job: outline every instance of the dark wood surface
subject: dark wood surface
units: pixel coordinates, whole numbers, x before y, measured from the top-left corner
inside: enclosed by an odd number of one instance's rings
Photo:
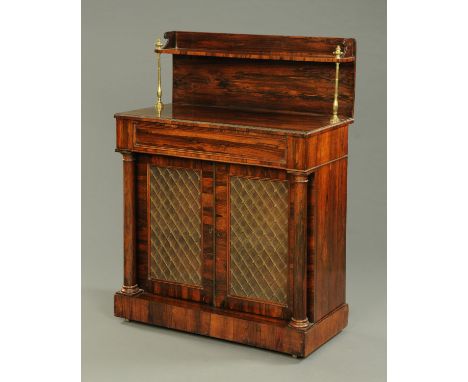
[[[347,171],[347,157],[321,167],[311,175],[312,180],[309,186],[308,217],[308,316],[315,321],[319,320],[332,310],[345,303],[346,273],[346,215]]]
[[[225,130],[220,134],[216,135],[214,129],[192,126],[183,126],[172,127],[162,124],[139,122],[134,124],[135,134],[135,138],[134,143],[135,147],[145,149],[154,147],[156,141],[159,148],[169,150],[183,150],[187,152],[201,152],[227,156],[248,158],[269,163],[283,163],[286,159],[286,142],[285,138],[278,136],[272,136],[264,133],[233,131]]]
[[[240,59],[184,56],[174,56],[173,61],[173,94],[172,103],[223,107],[250,108],[265,109],[278,111],[309,112],[326,115],[331,114],[334,94],[335,65],[328,63],[320,63]],[[340,112],[344,117],[352,117],[354,105],[354,63],[341,63],[340,68],[339,96]]]
[[[353,119],[344,117],[341,113],[341,122],[330,124],[331,110],[324,114],[310,113],[279,112],[276,110],[240,109],[181,104],[166,104],[163,109],[160,116],[157,110],[153,107],[149,107],[126,112],[116,113],[115,117],[123,124],[125,120],[161,123],[165,125],[190,126],[194,125],[198,127],[223,129],[223,127],[231,131],[255,131],[278,135],[287,135],[306,136],[316,134],[328,129],[353,123]]]
[[[253,314],[241,313],[174,299],[160,297],[153,294],[145,293],[135,296],[127,296],[121,293],[116,293],[114,297],[114,315],[133,321],[146,323],[186,332],[193,333],[289,354],[299,357],[306,357],[345,328],[348,322],[348,305],[343,305],[332,311],[326,316],[304,330],[300,330],[290,327],[285,321],[278,319],[269,319]]]
[[[124,156],[124,286],[115,296],[115,316],[292,354],[301,357],[306,356],[342,330],[347,325],[348,309],[345,298],[346,196],[348,143],[348,127],[353,122],[356,48],[354,39],[212,34],[169,31],[167,44],[161,52],[175,54],[173,82],[174,103],[166,105],[160,113],[153,107],[116,114],[116,149]],[[282,304],[230,294],[230,177],[240,177],[288,182],[289,190],[287,303]],[[201,173],[201,221],[202,243],[201,287],[151,279],[149,270],[150,232],[148,169],[152,166],[193,169]],[[340,123],[330,124],[335,66],[331,53],[339,43],[345,51],[340,67]]]
[[[124,190],[124,253],[126,254],[124,264],[124,286],[131,287],[136,284],[136,264],[134,260],[135,246],[135,194],[135,181],[134,177],[135,171],[135,164],[134,155],[129,152],[123,152],[123,168]]]
[[[171,123],[162,121],[133,119],[127,114],[123,117],[118,113],[117,120],[117,150],[120,150],[159,155],[167,155],[195,159],[209,160],[217,162],[245,164],[289,170],[298,170],[310,172],[322,165],[347,156],[347,133],[348,125],[342,123],[330,126],[311,135],[304,136],[292,134],[288,131],[276,132],[261,130],[254,128],[240,128],[216,124],[204,125],[191,122],[189,123],[172,120]]]
[[[136,266],[137,268],[136,257],[136,208],[135,191],[136,187],[135,174],[135,158],[134,154],[128,151],[122,151],[123,161],[123,187],[124,215],[123,228],[124,236],[123,240],[124,248],[124,272],[123,283],[121,291],[129,295],[134,295],[142,292],[137,283]]]
[[[309,177],[305,174],[297,174],[292,173],[289,177],[290,190],[289,195],[289,208],[290,212],[289,217],[289,250],[292,261],[292,271],[290,274],[290,283],[293,292],[292,297],[292,315],[290,323],[291,326],[304,329],[310,325],[307,315],[307,207],[307,188]]]
[[[176,55],[184,55],[222,57],[274,60],[302,61],[313,62],[337,62],[333,52],[337,45],[341,45],[344,54],[340,62],[353,62],[355,58],[356,41],[352,38],[287,36],[237,34],[236,34],[171,31],[164,34],[167,41],[163,49],[155,49],[156,52],[166,53]]]

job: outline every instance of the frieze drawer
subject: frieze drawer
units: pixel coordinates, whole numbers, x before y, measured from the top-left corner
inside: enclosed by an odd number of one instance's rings
[[[242,163],[255,163],[283,167],[286,163],[286,137],[262,134],[255,132],[247,131],[220,131],[218,127],[216,130],[206,127],[140,122],[135,122],[134,127],[134,143],[135,149],[143,149],[143,151],[197,158],[201,155],[208,155],[214,160],[230,160]]]

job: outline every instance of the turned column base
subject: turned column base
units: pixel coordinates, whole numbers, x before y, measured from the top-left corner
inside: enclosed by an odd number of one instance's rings
[[[139,294],[143,292],[144,291],[140,288],[139,288],[137,284],[136,284],[132,286],[127,286],[123,285],[120,291],[120,293],[130,296],[134,296]]]
[[[302,320],[297,320],[293,318],[291,318],[290,323],[289,321],[288,326],[292,327],[292,328],[304,330],[310,327],[311,325],[307,318]]]

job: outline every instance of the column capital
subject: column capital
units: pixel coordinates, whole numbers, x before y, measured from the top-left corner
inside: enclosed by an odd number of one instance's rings
[[[123,157],[123,161],[128,162],[126,161],[130,162],[134,161],[134,155],[131,151],[125,150],[119,150]]]
[[[308,177],[307,173],[301,172],[288,172],[289,178],[289,182],[292,183],[307,183],[309,180],[309,175]]]

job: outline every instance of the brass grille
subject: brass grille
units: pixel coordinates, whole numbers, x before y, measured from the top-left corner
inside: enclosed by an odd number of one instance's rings
[[[283,304],[287,303],[287,273],[288,251],[288,183],[283,181],[252,179],[231,176],[230,186],[230,295],[249,297]]]
[[[150,166],[150,219],[151,239],[150,278],[194,285],[201,285],[201,264],[202,260],[201,239],[201,195],[200,174],[197,170],[173,168],[165,168]]]

